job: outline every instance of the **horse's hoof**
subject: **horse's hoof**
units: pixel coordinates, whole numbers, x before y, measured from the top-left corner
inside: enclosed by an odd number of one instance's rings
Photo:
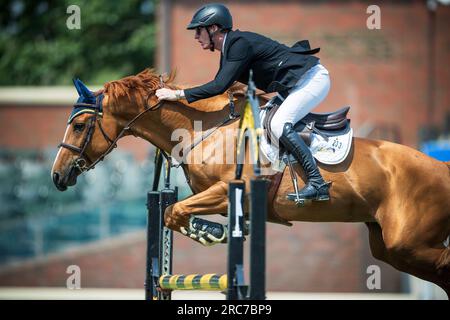
[[[192,216],[190,219],[190,229],[195,232],[196,232],[201,236],[206,236],[214,241],[221,241],[227,237],[227,230],[226,226],[216,222],[209,221],[204,219],[198,218]]]

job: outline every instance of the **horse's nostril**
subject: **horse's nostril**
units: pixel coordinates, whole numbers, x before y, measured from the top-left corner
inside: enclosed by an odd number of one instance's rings
[[[67,185],[64,185],[66,184],[61,182],[63,181],[60,181],[61,178],[59,173],[58,172],[54,172],[52,176],[53,181],[56,187],[59,191],[63,191],[67,190]]]
[[[58,185],[59,179],[59,174],[58,172],[54,172],[53,175],[53,181],[55,185]]]

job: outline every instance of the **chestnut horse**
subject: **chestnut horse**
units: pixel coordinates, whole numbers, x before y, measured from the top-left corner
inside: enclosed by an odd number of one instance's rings
[[[289,225],[294,221],[329,222],[363,222],[368,226],[370,247],[374,257],[388,263],[397,269],[439,285],[450,295],[450,247],[443,244],[450,233],[450,164],[436,160],[412,148],[391,142],[354,138],[352,149],[345,162],[335,165],[318,164],[325,181],[333,181],[330,190],[331,201],[313,203],[300,207],[285,197],[293,188],[289,172],[285,170],[273,197],[269,199],[269,221]],[[79,83],[77,89],[80,95],[76,108],[88,107],[88,113],[78,108],[79,114],[73,114],[73,120],[68,124],[63,140],[51,171],[52,178],[57,188],[62,191],[75,184],[78,176],[112,150],[114,143],[122,136],[132,134],[149,142],[169,154],[177,147],[190,145],[192,141],[173,138],[171,133],[180,128],[194,136],[195,121],[200,121],[204,131],[214,127],[229,115],[227,94],[189,104],[184,100],[174,102],[164,101],[158,102],[154,91],[160,87],[160,78],[151,70],[147,69],[137,75],[106,83],[103,90],[93,93]],[[168,207],[165,213],[165,225],[171,229],[180,232],[181,228],[188,228],[191,215],[227,214],[227,183],[234,178],[236,164],[218,160],[211,156],[211,148],[219,138],[229,135],[229,130],[238,128],[240,120],[234,119],[221,126],[192,150],[201,149],[201,160],[183,163],[193,195]],[[253,173],[252,164],[245,162],[242,178],[248,185]],[[242,111],[245,102],[245,95],[236,95],[236,112]],[[172,74],[163,85],[172,88],[183,88],[173,84]],[[303,181],[299,181],[301,187],[305,178],[301,168],[296,166],[296,170]],[[233,147],[222,144],[224,151]]]

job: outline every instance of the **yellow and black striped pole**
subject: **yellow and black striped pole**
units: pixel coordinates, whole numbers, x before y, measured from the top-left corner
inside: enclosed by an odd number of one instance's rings
[[[160,277],[159,282],[160,288],[164,290],[196,290],[219,291],[223,291],[227,289],[227,275],[213,274],[192,274],[188,275],[164,275]]]

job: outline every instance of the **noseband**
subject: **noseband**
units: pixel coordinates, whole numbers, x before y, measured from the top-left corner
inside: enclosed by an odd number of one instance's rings
[[[102,127],[101,122],[101,115],[99,111],[101,108],[102,99],[103,94],[96,97],[96,103],[76,103],[73,107],[84,107],[90,110],[95,110],[94,116],[89,118],[87,133],[81,146],[79,147],[62,142],[58,145],[58,148],[62,147],[70,150],[78,154],[78,157],[73,161],[72,165],[82,173],[83,172],[93,169],[97,163],[104,160],[105,156],[110,153],[113,149],[117,147],[117,141],[124,136],[127,131],[132,131],[132,126],[138,119],[149,111],[156,111],[162,105],[162,101],[160,101],[155,105],[150,107],[147,102],[150,95],[156,91],[156,89],[150,91],[145,100],[145,109],[127,123],[127,125],[123,128],[115,139],[111,139],[106,133]],[[104,138],[109,144],[107,149],[96,161],[92,161],[86,154],[86,150],[92,139],[95,129],[95,124],[97,123]],[[161,75],[159,76],[160,82],[160,88],[164,88],[164,83]],[[90,166],[86,164],[91,163]]]

